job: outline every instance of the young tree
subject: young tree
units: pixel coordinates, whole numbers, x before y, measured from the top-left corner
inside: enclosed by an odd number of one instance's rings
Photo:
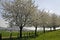
[[[35,37],[37,34],[37,28],[39,24],[39,16],[37,12],[35,10],[35,13],[33,17],[32,18],[32,24],[31,22],[32,26],[36,27],[35,28]]]
[[[45,27],[47,27],[47,22],[48,24],[47,20],[48,22],[48,13],[43,10],[42,10],[40,18],[41,19],[40,24],[43,28],[43,32],[45,33]]]
[[[29,22],[32,17],[32,16],[34,13],[36,6],[35,8],[34,2],[31,1],[33,0],[15,0],[15,1],[11,3],[7,2],[4,2],[2,5],[5,10],[4,11],[6,12],[2,13],[4,19],[5,18],[8,22],[11,21],[12,21],[14,25],[19,27],[20,29],[20,39],[22,36],[22,30],[24,26],[28,23],[29,23]]]
[[[57,16],[56,23],[56,27],[59,27],[60,25],[60,16],[58,14]]]
[[[10,40],[12,39],[12,30],[13,24],[11,20],[9,23],[9,27],[11,28],[10,31]]]
[[[52,31],[52,27],[51,20],[51,15],[49,14],[48,18],[46,19],[48,19],[47,23],[47,27],[51,29],[49,30]],[[49,12],[48,11],[48,13],[49,13]]]
[[[51,16],[51,23],[54,31],[55,29],[56,31],[57,23],[56,25],[57,21],[57,16],[54,12]]]

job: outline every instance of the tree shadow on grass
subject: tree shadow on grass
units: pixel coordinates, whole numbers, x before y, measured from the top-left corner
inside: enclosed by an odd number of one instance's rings
[[[31,40],[32,38],[36,38],[38,35],[37,35],[36,36],[34,34],[29,36],[24,36],[22,38],[20,38],[21,40]],[[18,38],[19,39],[19,38]]]
[[[8,38],[5,38],[1,40],[17,40],[17,38],[10,38],[12,39]]]
[[[29,35],[28,37],[28,35],[24,36],[21,38],[17,37],[13,38],[5,38],[1,40],[31,40],[32,38],[36,38],[38,35],[35,36],[34,33],[33,35]]]

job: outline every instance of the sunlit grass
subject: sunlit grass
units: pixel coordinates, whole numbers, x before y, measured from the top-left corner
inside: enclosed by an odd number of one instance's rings
[[[44,33],[39,35],[38,37],[30,39],[33,40],[60,40],[60,30],[56,30],[58,31],[46,32],[44,35]]]
[[[32,38],[26,38],[29,40],[60,40],[60,30],[56,30],[58,31],[47,32],[45,33],[41,32],[37,32],[38,36],[37,36],[34,38],[30,37]],[[10,36],[10,32],[5,31],[1,31],[2,35],[2,37],[9,37]],[[12,37],[15,36],[16,36],[16,39],[19,34],[18,33],[20,32],[12,32]],[[29,37],[29,33],[31,33],[31,35],[35,33],[34,32],[23,32],[23,35],[28,35]]]

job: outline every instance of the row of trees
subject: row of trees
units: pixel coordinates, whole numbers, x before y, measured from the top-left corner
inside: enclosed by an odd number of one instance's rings
[[[33,17],[32,17],[32,22],[31,22],[32,25],[33,26],[35,27],[35,36],[37,34],[37,27],[43,27],[43,31],[45,33],[45,28],[50,28],[50,31],[52,31],[52,28],[53,28],[53,30],[56,30],[56,27],[59,27],[60,26],[60,16],[55,14],[55,13],[52,13],[53,14],[49,13],[49,11],[47,12],[43,10],[41,11],[41,10],[38,10],[38,12],[36,14],[33,15]],[[33,23],[33,24],[32,24]]]
[[[34,26],[35,28],[35,36],[37,33],[37,27],[43,27],[44,34],[45,32],[45,27],[49,27],[52,28],[53,26],[54,31],[56,27],[60,26],[60,22],[59,24],[60,20],[60,16],[56,15],[55,13],[51,14],[50,13],[43,10],[42,11],[37,9],[37,6],[34,5],[34,1],[32,0],[14,0],[10,2],[9,0],[8,2],[6,1],[2,3],[3,9],[2,15],[5,20],[8,21],[11,27],[14,26],[16,26],[20,28],[20,39],[22,36],[22,31],[23,27],[28,26]]]

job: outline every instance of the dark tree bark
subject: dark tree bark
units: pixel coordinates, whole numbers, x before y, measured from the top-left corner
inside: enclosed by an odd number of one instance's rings
[[[43,33],[45,33],[45,27],[43,25]]]
[[[53,28],[54,32],[56,29],[55,25]]]
[[[37,25],[35,28],[35,37],[37,34]]]
[[[50,27],[50,31],[52,31],[52,27]]]
[[[0,40],[2,40],[2,34],[0,32]]]
[[[12,30],[11,28],[10,31],[10,40],[12,40]],[[12,26],[10,27],[12,28]]]
[[[22,38],[22,29],[23,27],[21,25],[20,30],[20,38]]]
[[[12,32],[10,32],[10,40],[12,40]]]

